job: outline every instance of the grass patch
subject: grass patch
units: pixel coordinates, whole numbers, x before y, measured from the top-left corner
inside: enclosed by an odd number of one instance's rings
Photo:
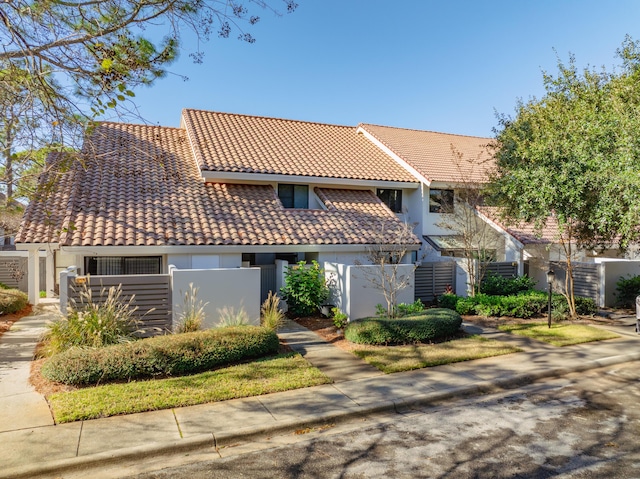
[[[497,329],[541,341],[560,347],[584,343],[609,339],[618,338],[617,334],[601,329],[586,325],[578,324],[553,324],[550,330],[547,323],[526,323],[522,324],[512,324],[500,325]]]
[[[330,379],[296,353],[289,353],[280,356],[258,360],[253,362],[188,376],[113,384],[85,388],[72,391],[52,394],[48,398],[55,420],[59,423],[179,407],[253,396],[330,383]]]
[[[441,365],[470,360],[520,352],[521,350],[498,341],[476,336],[471,336],[462,339],[458,339],[436,344],[428,345],[393,346],[394,347],[383,346],[353,351],[357,356],[385,373],[391,373]]]

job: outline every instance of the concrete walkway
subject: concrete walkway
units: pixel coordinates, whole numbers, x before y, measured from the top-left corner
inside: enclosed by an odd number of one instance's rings
[[[524,350],[520,353],[389,375],[385,375],[350,355],[324,342],[314,333],[290,321],[281,331],[281,337],[334,380],[333,384],[243,399],[58,425],[54,425],[44,400],[27,385],[28,364],[44,322],[51,318],[51,312],[44,311],[41,315],[22,319],[0,339],[0,443],[4,447],[0,477],[20,478],[73,476],[80,477],[91,467],[104,468],[115,463],[122,475],[128,465],[162,455],[161,464],[166,466],[176,454],[190,455],[189,461],[197,454],[225,455],[225,447],[314,426],[360,418],[374,412],[400,413],[412,409],[421,409],[448,399],[496,391],[529,383],[536,380],[640,359],[640,338],[625,321],[617,321],[613,328],[623,335],[618,339],[562,348],[471,325],[465,325],[467,331],[508,342]],[[100,477],[93,469],[91,476]]]

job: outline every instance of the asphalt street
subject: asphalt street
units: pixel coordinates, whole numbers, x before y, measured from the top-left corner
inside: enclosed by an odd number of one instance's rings
[[[191,478],[448,478],[638,478],[640,474],[640,371],[637,361],[538,383],[503,393],[449,402],[419,411],[408,411],[406,415],[373,416],[358,422],[302,431],[258,443],[220,449],[215,459],[204,460],[184,458],[181,465],[139,475],[127,474],[120,476],[140,479]],[[149,470],[163,466],[161,460],[147,466]]]

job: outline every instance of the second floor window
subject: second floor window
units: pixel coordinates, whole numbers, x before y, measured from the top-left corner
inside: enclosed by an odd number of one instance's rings
[[[389,207],[389,209],[395,213],[402,213],[402,190],[396,189],[377,189],[377,196],[383,203]]]
[[[438,189],[430,189],[429,194],[429,213],[453,213],[454,205],[454,190]]]
[[[286,208],[307,209],[309,204],[309,198],[308,185],[280,184],[278,186],[278,196],[283,206]]]

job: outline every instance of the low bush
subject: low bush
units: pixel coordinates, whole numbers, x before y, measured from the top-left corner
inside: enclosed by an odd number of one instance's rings
[[[345,338],[353,343],[374,345],[407,344],[426,342],[450,337],[458,331],[462,323],[462,318],[456,312],[442,308],[435,308],[396,319],[368,318],[349,323],[345,330]]]
[[[453,293],[444,293],[437,298],[437,303],[439,307],[444,308],[450,309],[456,311],[457,302],[462,298]]]
[[[85,385],[116,381],[187,374],[201,372],[221,366],[276,353],[279,347],[279,341],[275,332],[262,327],[252,326],[239,326],[148,338],[133,342],[95,349],[83,349],[75,348],[53,356],[43,364],[42,373],[48,379],[66,384]]]
[[[0,315],[15,313],[25,308],[28,304],[28,296],[24,293],[16,289],[0,289]]]
[[[631,308],[635,308],[635,303],[636,297],[640,295],[640,275],[638,276],[632,276],[625,278],[620,278],[616,284],[616,294],[617,302],[620,307]]]
[[[591,316],[596,315],[598,311],[597,303],[591,298],[576,296],[575,299],[576,307],[576,311],[578,315]]]
[[[548,311],[548,293],[536,290],[529,290],[510,296],[494,296],[480,293],[473,297],[459,298],[455,301],[455,310],[462,315],[479,315],[487,317],[492,316],[504,316],[527,319]],[[552,297],[552,312],[557,320],[566,317],[568,310],[566,297],[555,293]],[[576,297],[576,309],[578,315],[593,315],[598,311],[595,301],[589,298]],[[453,303],[453,299],[447,300]]]
[[[489,295],[500,296],[508,296],[518,294],[518,293],[530,290],[536,285],[536,281],[526,275],[513,278],[506,278],[492,273],[488,273],[480,285],[479,292]]]

